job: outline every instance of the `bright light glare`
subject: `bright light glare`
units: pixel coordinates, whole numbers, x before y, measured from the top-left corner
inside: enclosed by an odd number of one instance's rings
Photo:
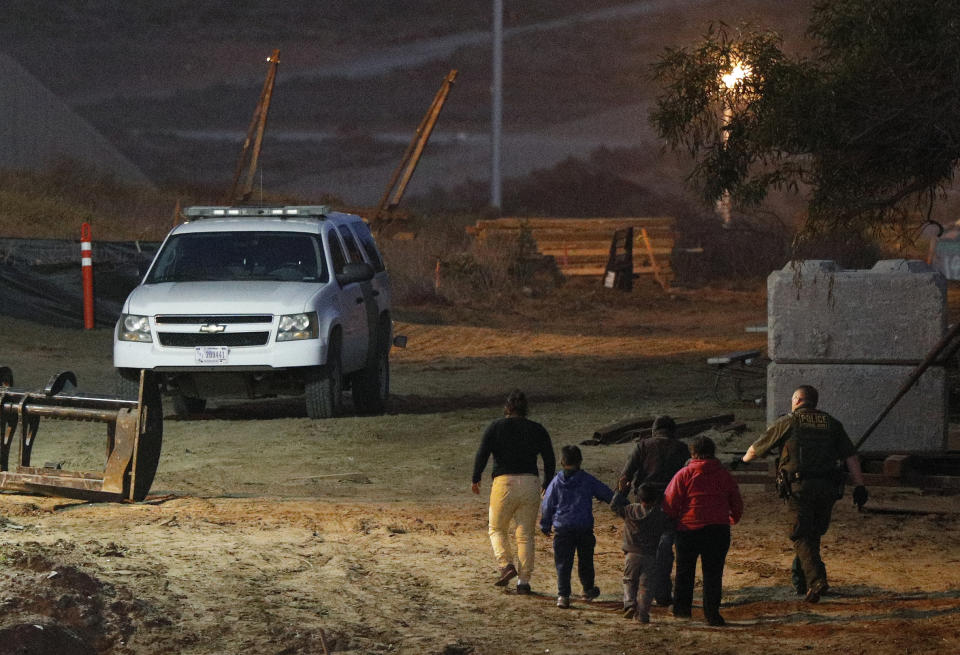
[[[723,75],[721,79],[724,84],[728,89],[732,89],[741,81],[751,74],[751,68],[747,65],[737,62],[731,71]]]

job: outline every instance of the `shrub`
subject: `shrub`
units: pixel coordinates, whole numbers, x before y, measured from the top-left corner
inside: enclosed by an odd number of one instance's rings
[[[544,293],[557,284],[560,278],[551,259],[537,256],[535,245],[527,232],[516,237],[492,239],[482,243],[467,237],[465,226],[473,222],[475,217],[461,216],[453,221],[434,218],[423,219],[418,230],[420,236],[413,240],[381,240],[381,247],[390,269],[395,303],[413,305],[433,304],[446,305],[487,303],[521,294]]]
[[[95,238],[106,240],[157,240],[162,238],[171,226],[178,194],[121,182],[112,175],[65,159],[46,171],[0,170],[0,232],[3,236],[29,238],[78,238],[81,222],[92,223]]]

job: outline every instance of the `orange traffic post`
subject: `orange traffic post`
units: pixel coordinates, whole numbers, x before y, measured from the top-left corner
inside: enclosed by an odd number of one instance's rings
[[[91,227],[89,223],[84,222],[81,227],[81,253],[82,275],[84,328],[89,330],[94,328],[93,270],[92,265],[92,236]]]

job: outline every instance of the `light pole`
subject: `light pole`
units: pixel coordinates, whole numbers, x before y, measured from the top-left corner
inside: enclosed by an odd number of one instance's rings
[[[499,212],[502,203],[501,188],[502,92],[503,13],[503,0],[493,0],[493,7],[492,79],[491,90],[492,97],[491,164],[490,193],[490,205]]]
[[[721,76],[721,82],[728,92],[733,91],[737,85],[751,75],[751,68],[742,62],[735,62],[731,70]],[[715,208],[722,220],[723,227],[729,229],[732,225],[730,192],[725,189],[720,197],[716,202]],[[723,114],[721,127],[723,144],[725,145],[729,137],[728,127],[733,118],[733,110],[724,93]]]

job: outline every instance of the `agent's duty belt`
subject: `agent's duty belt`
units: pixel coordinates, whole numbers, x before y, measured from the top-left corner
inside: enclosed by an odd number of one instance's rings
[[[798,480],[803,481],[803,480],[820,479],[832,479],[836,477],[839,471],[836,469],[831,469],[826,471],[798,473]]]
[[[793,472],[783,472],[784,476],[791,482],[801,482],[805,480],[826,479],[833,479],[838,475],[839,471],[838,469],[831,469],[826,471],[815,471],[801,472],[797,471]]]

